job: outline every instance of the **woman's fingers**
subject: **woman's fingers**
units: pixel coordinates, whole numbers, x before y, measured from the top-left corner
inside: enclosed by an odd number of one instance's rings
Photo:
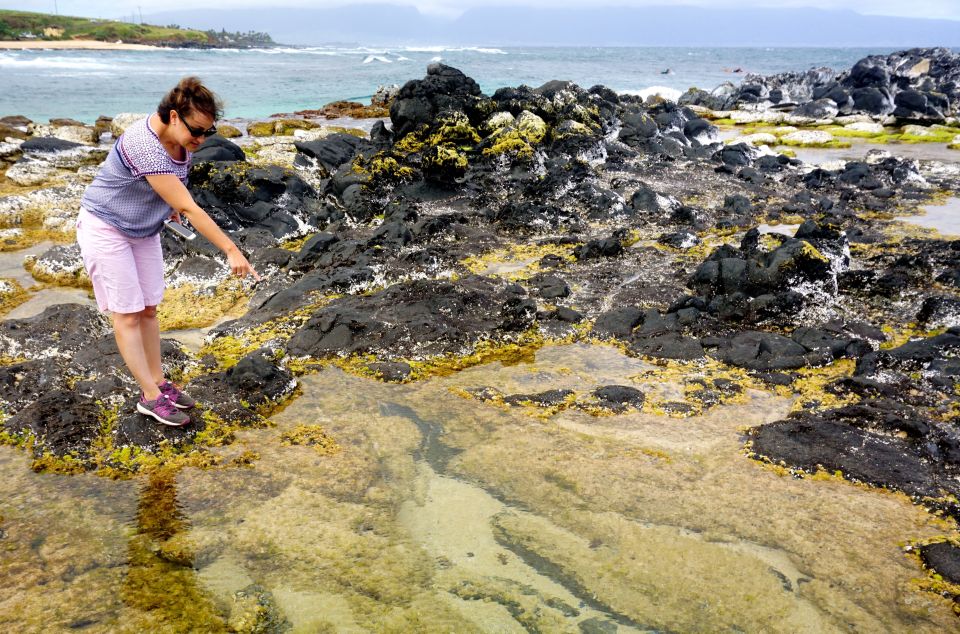
[[[249,275],[253,277],[256,281],[260,281],[262,278],[255,270],[245,256],[237,250],[233,250],[228,256],[228,263],[233,275],[243,278]]]

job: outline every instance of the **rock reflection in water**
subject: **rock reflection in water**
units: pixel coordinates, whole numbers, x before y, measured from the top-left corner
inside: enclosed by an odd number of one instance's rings
[[[899,217],[898,220],[922,227],[935,230],[945,237],[960,237],[960,197],[951,197],[942,204],[924,206],[925,214]]]
[[[748,388],[739,404],[717,405],[696,416],[674,418],[643,411],[598,417],[572,407],[545,414],[533,406],[507,406],[466,397],[479,385],[510,394],[566,389],[585,395],[602,385],[633,385],[653,398],[681,398],[685,390],[672,373],[604,346],[572,345],[541,349],[534,362],[505,366],[497,362],[413,385],[390,385],[328,369],[303,379],[304,395],[274,417],[275,427],[241,432],[223,458],[254,449],[261,457],[250,469],[184,470],[172,480],[159,475],[136,492],[123,483],[105,483],[139,506],[136,528],[127,537],[71,515],[68,522],[49,522],[66,504],[87,499],[71,488],[45,498],[45,477],[25,472],[26,466],[0,462],[1,476],[14,475],[20,489],[14,499],[34,504],[33,521],[25,525],[22,511],[4,514],[0,527],[13,536],[29,530],[34,538],[61,539],[73,565],[119,548],[122,555],[110,583],[82,586],[90,603],[108,591],[123,597],[124,606],[111,605],[90,631],[110,631],[104,623],[164,623],[173,631],[203,622],[214,631],[224,624],[238,631],[722,631],[945,631],[957,625],[949,604],[910,585],[922,573],[897,544],[944,533],[944,526],[904,497],[835,480],[794,479],[753,463],[742,454],[742,428],[783,418],[791,400]],[[16,583],[18,602],[0,599],[0,625],[23,625],[24,617],[12,608],[49,602],[68,605],[75,585],[60,581],[53,593],[26,582]],[[283,435],[301,424],[320,425],[342,448],[330,456],[310,446],[282,445]],[[193,613],[176,616],[159,597],[173,586],[195,601]],[[80,541],[62,538],[77,531]]]

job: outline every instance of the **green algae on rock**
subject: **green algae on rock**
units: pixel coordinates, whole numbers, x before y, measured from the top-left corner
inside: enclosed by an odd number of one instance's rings
[[[321,126],[311,121],[303,119],[278,119],[268,121],[256,122],[252,123],[247,126],[247,132],[250,136],[257,137],[280,136],[287,136],[292,135],[295,130],[312,130]]]
[[[285,432],[281,436],[281,442],[286,445],[299,446],[303,445],[312,447],[315,451],[321,455],[330,455],[342,450],[336,440],[329,436],[322,426],[318,425],[300,425],[290,430]]]
[[[225,316],[238,316],[244,312],[249,298],[249,292],[240,281],[227,280],[213,288],[200,288],[192,284],[183,284],[172,288],[168,287],[165,292],[164,300],[158,307],[157,314],[161,331],[205,327],[215,323]]]
[[[17,280],[0,278],[0,316],[4,315],[19,305],[28,300],[29,294],[23,288]]]

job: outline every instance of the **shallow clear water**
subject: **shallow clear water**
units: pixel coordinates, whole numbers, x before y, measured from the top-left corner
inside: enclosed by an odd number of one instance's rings
[[[930,205],[923,207],[924,212],[922,215],[904,216],[896,219],[907,223],[936,230],[943,236],[960,237],[960,197],[951,197],[941,205]]]
[[[527,84],[535,87],[554,79],[571,80],[586,88],[600,83],[618,91],[638,91],[657,86],[667,88],[675,96],[693,86],[711,89],[726,81],[738,83],[744,75],[727,72],[733,68],[765,74],[823,66],[844,70],[866,55],[890,53],[890,48],[743,48],[533,47],[519,48],[405,47],[385,48],[324,46],[316,47],[240,50],[66,51],[0,51],[0,116],[17,113],[41,122],[52,117],[70,117],[91,123],[99,115],[151,111],[165,91],[184,75],[197,74],[226,101],[226,117],[249,118],[318,107],[339,99],[367,100],[380,85],[399,84],[423,77],[428,63],[438,59],[473,77],[487,95],[499,88]],[[660,74],[669,67],[673,74]]]
[[[888,152],[895,156],[906,159],[914,159],[926,161],[937,161],[947,163],[960,163],[960,151],[948,149],[946,144],[940,143],[901,143],[879,144],[859,139],[843,139],[851,143],[851,148],[826,149],[822,148],[789,148],[794,151],[797,158],[808,164],[819,165],[840,160],[863,160],[869,151],[874,149]]]
[[[239,433],[238,442],[222,451],[226,460],[252,449],[260,455],[251,467],[185,471],[126,482],[32,474],[25,455],[0,447],[0,579],[0,630],[13,631],[82,627],[82,631],[223,631],[228,623],[236,629],[256,613],[295,631],[598,631],[616,624],[618,631],[947,631],[957,624],[947,603],[912,588],[911,580],[923,574],[898,544],[942,533],[945,528],[906,498],[834,480],[798,480],[759,466],[742,455],[741,427],[776,420],[790,411],[790,399],[750,390],[743,400],[685,419],[640,412],[599,418],[571,408],[554,415],[528,408],[506,408],[465,397],[462,389],[491,386],[509,394],[565,387],[583,395],[606,383],[640,387],[654,404],[681,398],[698,369],[670,370],[629,358],[609,346],[572,345],[545,348],[529,361],[509,366],[493,363],[413,385],[389,385],[328,369],[303,379],[303,395],[274,417],[275,427]],[[302,424],[321,425],[341,449],[331,455],[280,443],[282,435]]]

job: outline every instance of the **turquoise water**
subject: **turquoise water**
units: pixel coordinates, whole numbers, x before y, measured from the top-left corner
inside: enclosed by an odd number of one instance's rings
[[[96,116],[153,109],[164,91],[183,75],[197,74],[225,99],[227,117],[253,118],[317,107],[338,99],[367,100],[380,84],[399,84],[423,76],[428,63],[438,60],[458,68],[478,81],[483,91],[489,95],[499,87],[525,84],[536,86],[553,79],[570,79],[587,88],[600,83],[623,93],[664,86],[676,95],[692,86],[710,89],[726,81],[738,82],[743,76],[732,69],[765,74],[823,66],[846,70],[865,55],[890,53],[892,49],[832,48],[480,48],[412,47],[384,48],[305,47],[251,50],[60,51],[0,51],[0,115],[20,114],[41,122],[52,117],[69,117],[92,123]]]

